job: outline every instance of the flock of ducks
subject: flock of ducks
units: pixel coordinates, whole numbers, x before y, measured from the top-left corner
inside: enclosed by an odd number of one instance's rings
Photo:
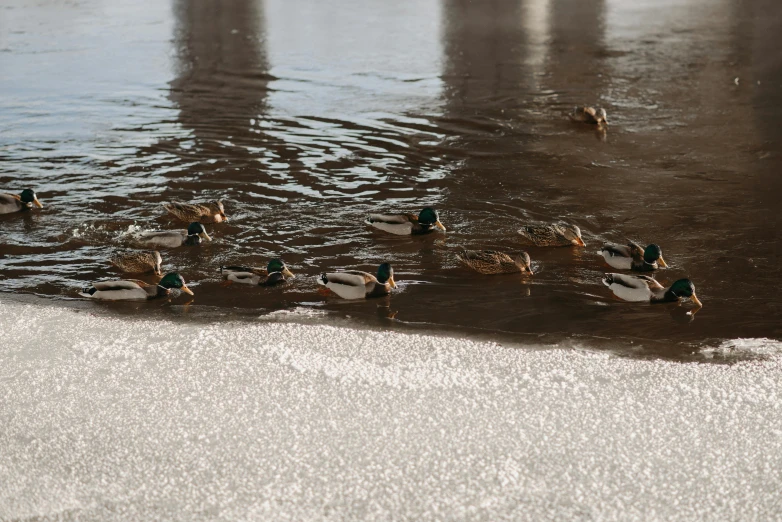
[[[162,255],[156,250],[118,253],[108,260],[125,273],[142,273],[153,272],[161,278],[156,285],[133,279],[96,282],[82,289],[80,296],[104,300],[142,300],[166,296],[174,289],[193,295],[180,274],[175,272],[162,274]],[[189,224],[186,230],[142,232],[135,235],[132,241],[140,248],[176,248],[212,240],[203,224],[228,221],[222,201],[201,204],[168,203],[163,206],[172,216]],[[694,286],[689,279],[679,279],[667,288],[648,275],[607,273],[602,282],[621,300],[636,302],[675,302],[688,298],[699,308],[703,306],[696,295]],[[388,295],[395,286],[393,267],[383,262],[375,275],[361,271],[326,272],[316,276],[316,282],[343,299],[361,299]],[[455,255],[459,262],[478,273],[487,275],[517,273],[532,275],[530,256],[525,250],[510,254],[492,250],[463,250]],[[660,247],[654,243],[644,247],[632,241],[625,245],[605,244],[599,252],[609,266],[619,270],[650,272],[667,267]],[[426,207],[417,215],[408,213],[390,214],[371,214],[366,221],[367,225],[384,232],[397,235],[423,235],[446,230],[434,208]],[[295,276],[281,259],[274,258],[263,268],[234,265],[221,266],[220,271],[226,285],[236,283],[257,286],[273,286],[282,284]],[[558,223],[545,225],[523,226],[518,231],[522,243],[539,247],[585,247],[579,227],[571,224]],[[18,195],[0,194],[0,214],[28,211],[34,207],[43,208],[33,189],[25,189]],[[601,125],[608,125],[606,110],[579,106],[570,116],[573,121]]]

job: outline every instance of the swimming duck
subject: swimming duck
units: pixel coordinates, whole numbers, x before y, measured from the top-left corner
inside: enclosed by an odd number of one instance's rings
[[[631,241],[626,245],[608,244],[604,245],[598,253],[602,255],[607,263],[613,268],[620,269],[638,271],[653,271],[661,267],[668,267],[662,256],[661,248],[655,244],[650,244],[644,249],[637,243]]]
[[[490,250],[464,250],[456,255],[458,260],[468,267],[482,274],[490,275],[523,272],[533,273],[530,266],[530,258],[527,252],[523,251],[518,252],[513,259],[507,254],[501,252]]]
[[[43,208],[43,206],[38,199],[36,193],[31,189],[24,189],[19,195],[5,194],[0,194],[0,214],[5,214],[18,212],[30,209],[34,206],[39,208]]]
[[[177,273],[168,273],[156,284],[148,284],[141,281],[129,280],[109,281],[94,283],[90,286],[85,287],[80,294],[84,297],[103,300],[146,300],[169,295],[172,288],[178,289],[190,295],[194,294],[186,285],[181,275]]]
[[[323,273],[316,277],[318,284],[326,287],[344,299],[359,299],[385,296],[390,293],[391,288],[396,288],[391,265],[383,262],[378,269],[377,276],[361,271],[349,271],[329,273]]]
[[[608,126],[606,109],[600,108],[596,109],[592,107],[576,107],[570,115],[571,120],[576,122],[592,124],[604,124]]]
[[[552,224],[554,225],[524,226],[517,231],[523,237],[525,241],[534,245],[544,247],[569,246],[586,246],[581,237],[581,232],[578,226],[567,224]]]
[[[205,223],[219,223],[228,220],[225,214],[223,202],[219,201],[208,202],[203,204],[189,204],[177,202],[167,203],[163,205],[166,210],[180,220],[187,222],[197,221]]]
[[[158,276],[162,275],[162,259],[161,254],[157,251],[150,251],[146,252],[126,252],[115,254],[109,258],[109,262],[125,273],[144,273],[152,271]]]
[[[420,235],[427,234],[433,231],[435,227],[445,231],[446,229],[439,220],[439,215],[437,211],[430,207],[425,207],[417,216],[407,213],[383,215],[385,214],[371,214],[366,222],[370,226],[389,233],[399,235]]]
[[[643,275],[629,275],[614,273],[607,273],[603,279],[603,283],[620,299],[632,302],[649,302],[653,303],[664,302],[675,302],[685,298],[690,298],[700,309],[702,305],[696,295],[694,286],[689,279],[681,279],[676,281],[667,289],[651,277]]]
[[[269,261],[267,269],[237,266],[220,266],[220,270],[223,277],[229,284],[233,282],[257,286],[272,286],[286,281],[286,277],[291,278],[295,278],[294,274],[287,267],[283,260],[276,258]]]
[[[211,237],[207,233],[204,226],[201,223],[193,222],[188,227],[187,231],[156,231],[142,232],[136,235],[134,239],[137,244],[152,247],[158,247],[175,248],[184,245],[192,246],[200,244],[202,238],[211,241]]]

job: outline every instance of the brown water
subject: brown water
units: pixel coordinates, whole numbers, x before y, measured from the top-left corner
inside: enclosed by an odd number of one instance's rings
[[[309,2],[261,1],[31,2],[12,0],[0,6],[0,190],[15,193],[32,186],[46,206],[45,210],[0,217],[0,291],[71,299],[89,281],[120,276],[105,259],[126,240],[128,230],[181,227],[161,212],[161,202],[223,199],[231,222],[207,227],[214,240],[200,247],[163,251],[165,268],[180,271],[196,294],[193,300],[88,305],[124,313],[224,318],[305,306],[362,324],[486,335],[517,343],[575,341],[634,354],[685,357],[701,346],[736,337],[782,337],[779,284],[782,105],[782,4],[772,1],[405,0],[396,2],[357,0]],[[628,239],[659,243],[671,268],[656,275],[664,284],[689,275],[705,307],[693,318],[680,306],[618,303],[599,280],[608,269],[596,252],[603,242]],[[518,225],[563,219],[581,226],[587,249],[530,249],[535,276],[480,277],[457,267],[452,255],[459,247],[516,249]],[[383,260],[393,263],[400,288],[388,299],[347,303],[317,294],[313,276],[323,270],[355,268],[373,271]],[[448,234],[403,239],[370,231],[361,223],[369,211],[417,211],[428,204],[439,209]],[[222,288],[217,267],[223,262],[265,264],[270,256],[282,256],[299,277],[286,289]],[[584,103],[607,107],[611,126],[605,137],[568,122],[562,112]]]

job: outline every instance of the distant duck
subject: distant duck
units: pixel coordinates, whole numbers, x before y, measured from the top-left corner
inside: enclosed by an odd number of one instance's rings
[[[186,231],[181,230],[175,231],[156,231],[142,232],[135,235],[134,242],[140,245],[151,247],[176,248],[185,245],[191,246],[200,244],[202,239],[211,241],[211,238],[206,231],[205,227],[199,222],[192,222]]]
[[[533,245],[543,247],[574,246],[586,246],[582,239],[579,227],[569,224],[554,224],[552,225],[528,226],[521,227],[518,232],[522,237],[524,241]]]
[[[516,254],[513,258],[506,254],[501,252],[490,250],[464,250],[456,255],[457,259],[466,266],[482,274],[488,275],[526,272],[533,274],[530,264],[530,258],[527,252],[521,251]]]
[[[157,275],[162,275],[162,259],[161,255],[158,251],[136,252],[126,252],[115,254],[109,258],[109,262],[122,271],[128,273],[142,273],[153,272]]]
[[[668,267],[662,256],[661,248],[655,244],[648,245],[645,249],[635,242],[630,241],[627,245],[608,244],[604,245],[598,253],[602,255],[607,263],[612,267],[618,269],[638,271],[652,271],[656,270],[660,267]]]
[[[608,273],[603,279],[603,283],[620,299],[632,302],[649,302],[653,303],[666,302],[675,302],[689,297],[696,306],[701,309],[702,305],[696,295],[694,286],[689,279],[681,279],[676,281],[667,289],[651,277],[643,275],[629,275],[614,273]]]
[[[392,288],[396,288],[391,265],[383,262],[378,269],[377,276],[361,271],[349,271],[329,273],[323,273],[316,277],[318,284],[324,286],[342,298],[347,299],[358,299],[387,296]]]
[[[148,284],[141,281],[127,280],[98,282],[84,288],[80,294],[84,297],[102,300],[147,300],[170,295],[170,289],[178,289],[190,295],[194,294],[186,285],[181,275],[177,273],[168,273],[156,284]]]
[[[421,235],[431,233],[436,227],[445,232],[446,229],[440,221],[438,212],[434,209],[430,207],[426,207],[421,211],[417,217],[413,214],[406,213],[396,214],[371,214],[365,223],[375,228],[392,234],[401,235]]]
[[[31,189],[24,189],[19,195],[5,194],[0,194],[0,214],[5,214],[18,212],[31,209],[34,205],[39,208],[43,208],[43,206],[38,199],[36,193]]]
[[[571,120],[576,122],[592,124],[603,124],[608,125],[606,109],[600,108],[596,109],[592,107],[576,107],[570,115]]]
[[[206,223],[219,223],[228,220],[225,214],[223,202],[219,201],[208,202],[203,204],[190,204],[178,202],[167,203],[163,205],[166,210],[181,221],[188,222],[196,221]]]
[[[294,274],[287,267],[283,260],[276,258],[269,261],[266,269],[238,266],[220,266],[220,270],[223,277],[229,284],[233,282],[256,286],[272,286],[280,283],[284,283],[288,278],[295,278]]]

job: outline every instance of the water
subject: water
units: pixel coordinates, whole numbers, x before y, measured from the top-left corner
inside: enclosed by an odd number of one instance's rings
[[[165,268],[180,271],[196,294],[193,300],[88,305],[131,315],[182,315],[217,319],[304,307],[386,328],[469,333],[510,341],[544,343],[573,338],[635,354],[681,358],[727,339],[746,337],[781,339],[779,178],[782,59],[778,53],[781,7],[770,1],[582,2],[578,0],[520,1],[332,1],[303,4],[279,1],[246,1],[30,3],[12,0],[0,6],[0,190],[15,193],[32,186],[46,207],[43,211],[0,217],[0,291],[69,299],[87,282],[120,276],[105,260],[115,249],[124,247],[128,230],[181,227],[162,213],[162,202],[223,199],[231,222],[207,227],[215,241],[199,247],[163,251]],[[657,273],[662,283],[690,276],[705,307],[693,318],[674,305],[651,306],[616,302],[599,280],[608,269],[595,252],[603,242],[629,239],[660,244],[671,269]],[[458,267],[452,255],[459,247],[516,249],[519,224],[563,219],[581,226],[587,249],[530,249],[535,277],[478,277]],[[384,260],[393,263],[400,288],[390,299],[347,303],[318,295],[312,276],[325,269],[356,268],[372,271]],[[429,204],[439,209],[448,234],[402,239],[372,232],[361,223],[369,211],[417,211]],[[263,264],[273,255],[282,257],[299,277],[286,289],[222,288],[218,268],[221,262]],[[579,103],[606,106],[612,126],[605,137],[572,124],[561,114]]]

